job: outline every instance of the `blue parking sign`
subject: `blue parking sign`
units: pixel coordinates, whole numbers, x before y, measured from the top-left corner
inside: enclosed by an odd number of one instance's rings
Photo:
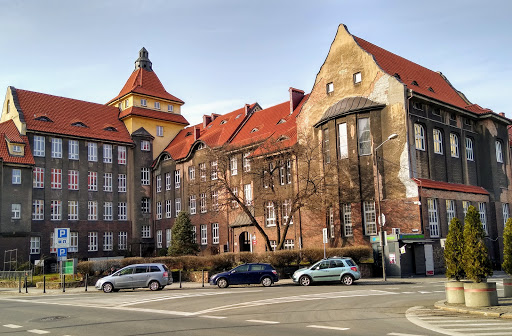
[[[67,258],[67,248],[57,248],[57,255],[60,261],[61,260],[66,260]]]
[[[55,236],[54,243],[54,247],[57,248],[66,248],[70,247],[70,229],[68,228],[55,228],[54,231],[54,238]]]

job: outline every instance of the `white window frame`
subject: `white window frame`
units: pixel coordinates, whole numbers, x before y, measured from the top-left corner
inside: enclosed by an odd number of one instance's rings
[[[212,223],[212,244],[219,244],[219,223]]]
[[[176,198],[175,201],[175,217],[179,217],[178,216],[181,211],[181,198]]]
[[[196,196],[194,195],[190,195],[189,198],[189,212],[191,215],[196,214]]]
[[[469,161],[474,161],[473,141],[471,138],[467,137],[466,137],[465,141],[466,145],[466,159]]]
[[[248,157],[252,154],[249,152],[245,152],[243,156],[243,166],[244,172],[249,172],[251,169],[251,159]]]
[[[215,161],[211,161],[210,165],[211,167],[211,180],[217,180],[218,178],[218,164],[216,160]]]
[[[169,248],[171,244],[172,240],[172,230],[170,229],[166,229],[166,248]]]
[[[97,162],[98,157],[97,148],[97,143],[89,142],[88,143],[88,161],[91,162]]]
[[[149,151],[151,150],[151,146],[150,141],[146,140],[141,140],[141,151]]]
[[[156,235],[156,247],[158,248],[162,248],[163,246],[163,231],[161,230],[157,230]]]
[[[271,227],[276,226],[276,215],[275,206],[273,202],[272,201],[269,201],[265,202],[265,223],[266,227]]]
[[[376,211],[375,206],[375,202],[373,201],[364,201],[363,205],[364,211],[364,217],[365,235],[376,235],[377,233]]]
[[[103,233],[103,251],[113,251],[113,233],[112,231],[108,231]]]
[[[90,221],[94,221],[98,220],[98,202],[96,201],[88,201],[88,220]]]
[[[147,99],[140,99],[140,103],[142,107],[147,107]]]
[[[156,219],[158,220],[162,219],[162,202],[157,202],[156,209]]]
[[[79,218],[78,212],[79,210],[79,205],[77,200],[68,200],[68,220],[73,221],[77,221]]]
[[[502,142],[498,140],[495,141],[496,153],[496,159],[498,163],[503,163],[503,155],[502,146]]]
[[[12,184],[21,184],[21,169],[12,169]]]
[[[330,83],[326,84],[326,93],[328,94],[334,92],[334,86],[333,82],[328,82]]]
[[[51,168],[51,189],[62,189],[62,169]]]
[[[160,110],[160,102],[154,102],[154,107],[155,109]]]
[[[108,221],[112,221],[113,219],[113,203],[109,201],[105,202],[104,203],[103,220]]]
[[[162,189],[162,185],[161,184],[162,180],[161,175],[157,175],[156,178],[156,192],[159,193],[160,193]]]
[[[362,79],[362,75],[361,72],[358,72],[353,74],[353,80],[354,84],[358,84],[361,83]]]
[[[98,190],[97,186],[98,186],[97,172],[88,171],[88,191],[96,191]]]
[[[78,236],[78,232],[70,232],[70,247],[68,248],[68,252],[78,252],[78,243],[79,241]]]
[[[79,160],[79,144],[78,140],[69,140],[68,143],[68,159],[73,160]]]
[[[125,202],[118,202],[118,220],[123,221],[127,220],[127,203]]]
[[[165,180],[166,186],[166,190],[171,190],[172,186],[172,184],[171,173],[165,173]]]
[[[205,224],[201,224],[200,229],[201,241],[201,245],[207,245],[208,241],[207,232],[207,225]]]
[[[167,203],[165,203],[166,209],[166,218],[171,218],[172,216],[172,200],[168,200],[164,201]]]
[[[207,198],[206,193],[201,193],[200,196],[200,212],[202,213],[206,213],[207,211]]]
[[[126,192],[127,188],[127,178],[126,174],[118,174],[118,192]]]
[[[43,136],[39,136],[35,135],[34,138],[34,143],[33,156],[40,157],[45,157],[45,137]]]
[[[181,172],[178,168],[174,173],[175,181],[175,189],[179,189],[181,185]]]
[[[239,205],[236,199],[232,199],[231,207],[234,208],[238,208]],[[238,198],[238,189],[237,187],[233,187],[232,190],[233,195]]]
[[[120,231],[118,235],[118,249],[121,250],[127,250],[128,234],[128,233],[124,231]]]
[[[252,205],[253,200],[252,193],[252,185],[250,184],[245,184],[244,187],[244,200],[246,205]]]
[[[463,208],[464,220],[466,216],[469,208],[469,206],[472,204],[468,201],[462,201]]]
[[[459,146],[458,135],[454,133],[450,133],[450,149],[451,157],[458,158],[459,158]]]
[[[41,237],[30,237],[30,254],[40,254],[40,245]]]
[[[118,153],[118,164],[122,165],[126,165],[127,160],[126,157],[127,154],[126,151],[127,150],[125,146],[119,146],[117,147]]]
[[[442,131],[438,129],[434,128],[433,131],[433,137],[434,149],[434,153],[442,155],[443,153],[443,144]]]
[[[348,237],[349,236],[353,236],[353,229],[352,218],[351,205],[350,203],[347,203],[343,204],[343,211],[344,231],[344,236]]]
[[[347,127],[347,123],[340,123],[342,124],[338,124],[338,129],[339,149],[339,158],[342,159],[348,158],[348,140]]]
[[[428,217],[430,233],[430,237],[438,237],[440,236],[439,229],[439,219],[438,212],[437,199],[435,198],[428,198],[427,200],[428,212]]]
[[[200,181],[204,182],[205,180],[206,182],[206,173],[207,175],[206,168],[206,163],[200,163],[199,166],[200,177]]]
[[[33,174],[33,188],[44,188],[44,174],[45,168],[39,167],[34,167]]]
[[[150,198],[146,197],[143,197],[141,200],[141,212],[147,214],[151,213],[151,205]]]
[[[370,122],[370,118],[358,118],[357,121],[358,141],[358,145],[359,155],[362,156],[367,155],[371,155],[371,139]]]
[[[156,128],[156,135],[160,137],[163,137],[164,130],[163,126],[161,126],[157,125]]]
[[[195,180],[195,166],[189,166],[188,169],[189,180]]]
[[[168,104],[168,112],[173,112],[174,108],[174,106],[170,104]]]
[[[480,217],[480,221],[481,221],[484,232],[487,234],[487,224],[486,207],[486,203],[480,202],[479,201],[478,206]]]
[[[62,201],[60,200],[51,200],[50,203],[50,220],[53,221],[58,221],[62,220]]]
[[[285,241],[283,247],[284,250],[293,250],[294,248],[294,240],[292,239],[285,239]]]
[[[331,157],[330,157],[329,130],[328,128],[324,128],[322,131],[323,145],[322,147],[324,160],[325,163],[330,163]]]
[[[108,192],[112,192],[113,188],[113,182],[112,173],[104,173],[104,178],[103,176],[104,181],[103,186],[103,191]]]
[[[39,200],[35,199],[34,201],[33,199],[33,205],[32,220],[44,220],[44,200]]]
[[[510,217],[509,204],[507,203],[503,203],[502,206],[503,221],[504,225],[505,226],[509,217]]]
[[[11,204],[11,219],[21,219],[21,204]]]
[[[334,208],[331,206],[328,211],[328,223],[330,235],[331,238],[335,238],[335,234],[334,229],[335,229],[334,220]]]
[[[79,171],[77,170],[69,170],[68,173],[68,190],[79,190]]]
[[[106,163],[112,163],[113,153],[113,149],[111,144],[103,144],[103,162]]]
[[[415,137],[415,149],[425,151],[426,147],[425,146],[425,131],[423,125],[415,123],[414,125]]]
[[[51,157],[54,158],[62,158],[62,139],[60,138],[51,138]]]
[[[141,184],[144,185],[150,185],[150,168],[144,167],[145,168],[141,168]]]
[[[88,232],[88,252],[93,252],[98,251],[98,232]]]
[[[197,227],[195,226],[193,226],[191,227],[192,231],[192,241],[195,243],[197,243]]]
[[[151,225],[142,225],[141,230],[141,238],[151,238]]]
[[[456,205],[454,200],[446,200],[446,208],[447,222],[449,226],[451,221],[451,220],[456,217]]]

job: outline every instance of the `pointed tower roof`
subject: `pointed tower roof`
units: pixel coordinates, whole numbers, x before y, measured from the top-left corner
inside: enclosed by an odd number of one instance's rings
[[[172,95],[167,92],[152,68],[152,64],[148,57],[148,51],[143,47],[139,52],[139,57],[135,62],[135,69],[118,95],[106,104],[109,104],[131,93],[136,93],[172,101],[180,104],[184,104],[184,101]]]

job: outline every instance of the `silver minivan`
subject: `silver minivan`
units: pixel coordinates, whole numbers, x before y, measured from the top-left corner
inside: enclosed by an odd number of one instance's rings
[[[166,265],[155,263],[151,263],[147,264],[136,264],[127,266],[119,270],[108,276],[102,278],[97,281],[94,287],[99,290],[103,290],[105,293],[116,292],[122,289],[148,287],[151,291],[162,290],[167,285],[172,284],[172,277]]]

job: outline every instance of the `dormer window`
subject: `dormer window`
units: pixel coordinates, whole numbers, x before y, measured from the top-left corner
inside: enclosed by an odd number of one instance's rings
[[[84,123],[80,122],[77,122],[73,123],[70,125],[78,127],[82,127],[86,128],[87,127]]]
[[[192,134],[192,132],[187,132],[185,136],[186,137],[193,135]]]
[[[359,84],[362,80],[362,76],[361,72],[356,72],[358,73],[353,74],[353,80],[354,84]]]
[[[220,123],[221,125],[227,123],[227,120],[222,120]]]
[[[428,87],[428,90],[431,92],[435,92],[433,88],[432,87]]]
[[[418,81],[412,81],[411,84],[415,86],[419,86],[420,85],[416,82]]]
[[[35,119],[35,120],[47,122],[54,122],[51,119],[46,116],[41,116],[36,118]]]
[[[22,149],[20,145],[13,145],[12,148],[12,152],[15,153],[20,154],[22,153]]]
[[[207,148],[206,147],[206,145],[202,142],[200,142],[197,149],[199,150]]]
[[[286,120],[284,119],[280,119],[277,123],[277,124],[281,124],[286,122]]]
[[[286,136],[283,135],[281,136],[277,139],[277,142],[281,142],[287,140],[291,139],[290,138]]]
[[[256,128],[253,128],[250,133],[253,133],[258,131],[260,129]]]
[[[334,91],[334,87],[333,82],[331,82],[327,84],[326,87],[327,94],[332,93]]]
[[[145,99],[141,99],[140,104],[141,102],[141,106],[146,107],[147,105],[147,100]]]
[[[234,118],[237,119],[243,114],[239,114]]]
[[[393,75],[396,79],[401,80],[401,78],[399,74],[397,73],[396,73]]]
[[[168,107],[168,112],[173,112],[173,105],[169,104]]]
[[[159,110],[160,108],[160,103],[159,102],[155,102],[154,104],[154,108]]]
[[[125,107],[126,109],[129,105],[129,101],[127,100],[125,100]]]
[[[104,130],[107,131],[117,132],[117,129],[115,127],[109,126],[107,127],[105,127]]]

